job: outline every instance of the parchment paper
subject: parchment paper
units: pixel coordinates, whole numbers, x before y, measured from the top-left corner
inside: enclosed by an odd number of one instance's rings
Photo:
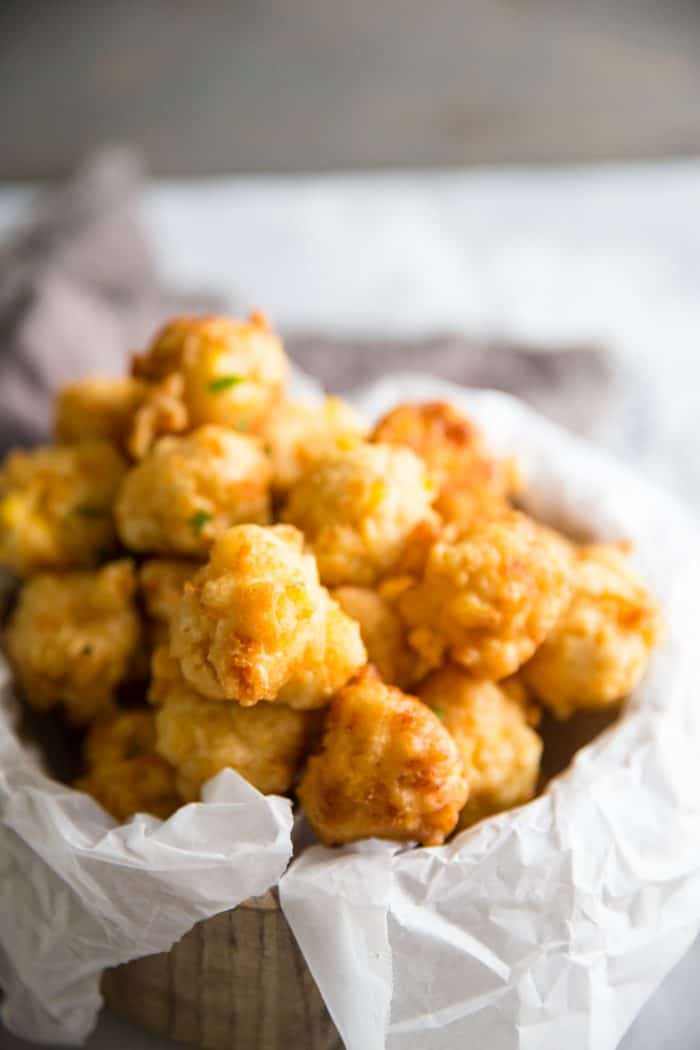
[[[19,747],[10,727],[7,668],[2,667],[4,703],[0,715],[0,984],[6,994],[0,1011],[4,1024],[18,1035],[54,1044],[82,1042],[94,1026],[101,1004],[99,981],[102,969],[144,955],[168,949],[197,922],[262,893],[277,882],[291,855],[291,808],[288,800],[263,796],[237,774],[227,769],[207,784],[204,802],[184,806],[165,822],[140,814],[121,827],[93,800],[44,776],[35,758]]]
[[[445,397],[459,404],[482,425],[496,448],[520,453],[532,483],[528,508],[545,519],[607,539],[632,538],[638,566],[664,605],[669,636],[621,721],[578,755],[573,766],[533,803],[478,824],[442,848],[408,850],[377,842],[331,850],[317,845],[292,864],[280,884],[282,906],[348,1050],[456,1050],[469,1046],[508,1050],[612,1050],[648,996],[692,942],[700,926],[700,796],[698,710],[700,706],[700,544],[695,524],[670,496],[642,482],[603,455],[503,395],[465,391],[421,377],[391,377],[356,396],[356,404],[373,417],[399,400]]]
[[[609,539],[632,538],[639,567],[664,605],[670,636],[620,722],[579,754],[573,766],[530,805],[481,823],[441,849],[414,849],[373,841],[334,851],[314,845],[293,862],[279,883],[282,907],[349,1050],[450,1050],[478,1044],[492,1050],[612,1050],[639,1008],[700,931],[700,808],[699,741],[700,536],[692,519],[669,497],[505,395],[467,391],[425,378],[393,376],[359,393],[354,402],[370,418],[404,398],[448,397],[464,407],[483,427],[497,451],[520,453],[532,481],[528,508],[548,521]],[[12,736],[7,702],[0,713],[0,979],[7,992],[1,1015],[8,1027],[30,1038],[67,1042],[85,1037],[99,1009],[98,972],[102,967],[167,948],[197,921],[261,892],[280,879],[290,856],[291,815],[287,801],[260,795],[229,770],[208,784],[205,803],[185,807],[165,823],[142,815],[119,828],[94,802],[46,778]]]

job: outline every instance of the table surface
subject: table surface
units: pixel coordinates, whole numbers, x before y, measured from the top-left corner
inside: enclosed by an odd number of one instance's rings
[[[597,168],[259,179],[164,182],[152,185],[144,196],[143,213],[165,275],[174,283],[217,291],[239,308],[262,304],[282,328],[394,334],[454,330],[505,335],[544,346],[595,341],[608,348],[635,377],[645,399],[644,418],[654,437],[640,469],[672,488],[700,510],[699,402],[700,262],[700,161]],[[700,966],[700,941],[664,983],[622,1042],[623,1050],[696,1050],[700,1044],[700,1020],[694,1004]],[[169,1044],[146,1037],[106,1015],[88,1045],[95,1050],[157,1050]],[[33,192],[26,186],[0,186],[0,237],[21,215]],[[0,1047],[13,1050],[27,1045],[0,1030]]]

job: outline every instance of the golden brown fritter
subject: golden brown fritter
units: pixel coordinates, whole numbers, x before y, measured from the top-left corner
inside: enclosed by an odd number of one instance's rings
[[[508,506],[508,498],[523,486],[515,461],[498,459],[490,453],[478,428],[449,403],[444,402],[402,403],[382,418],[373,430],[372,441],[410,447],[426,462],[439,488],[434,507],[444,520],[467,524],[479,518],[502,513]]]
[[[305,653],[298,669],[286,685],[281,688],[276,700],[300,711],[325,706],[336,691],[346,684],[349,680],[367,662],[367,654],[362,639],[359,625],[343,611],[341,607],[324,592],[322,598],[322,606],[326,629],[315,634]]]
[[[396,607],[409,629],[409,642],[434,668],[450,658],[476,676],[498,680],[514,673],[532,654],[552,628],[571,598],[571,554],[569,544],[561,537],[516,511],[506,516],[477,524],[463,539],[454,543],[439,541],[431,548],[423,576],[396,596]]]
[[[349,617],[322,591],[319,599],[324,615],[324,629],[316,631],[296,670],[274,699],[298,710],[307,710],[324,706],[330,701],[332,694],[345,684],[366,662],[366,652],[362,642],[358,625]],[[152,682],[150,698],[153,703],[160,703],[174,672],[179,675],[179,662],[170,654],[167,629],[160,637],[152,662]]]
[[[350,449],[333,454],[317,462],[291,490],[283,518],[303,531],[316,556],[322,582],[330,587],[346,584],[370,585],[391,568],[401,554],[410,533],[419,522],[432,517],[431,504],[436,492],[424,464],[411,450],[385,445],[360,444]]]
[[[391,410],[378,421],[372,432],[371,441],[410,447],[425,460],[438,477],[440,484],[456,473],[460,473],[482,449],[482,438],[477,428],[452,405],[445,402],[423,402],[419,403],[403,403]]]
[[[68,720],[75,725],[85,725],[111,707],[116,688],[127,676],[140,641],[141,627],[134,600],[136,580],[132,563],[125,560],[111,563],[94,572],[84,571],[61,574],[48,573],[35,575],[23,585],[6,633],[7,652],[28,704],[39,710],[47,710],[63,704]]]
[[[302,671],[309,646],[325,644],[326,632],[324,590],[320,586],[314,557],[303,552],[303,535],[290,526],[240,525],[227,530],[214,544],[209,561],[185,587],[184,595],[171,624],[171,650],[179,660],[185,679],[202,695],[215,700],[231,699],[245,706],[276,698],[281,689]]]
[[[581,708],[614,705],[636,687],[662,631],[658,608],[619,550],[603,544],[581,548],[511,507],[522,482],[514,460],[495,457],[478,429],[453,406],[440,401],[398,405],[368,434],[349,406],[335,396],[313,406],[285,399],[288,362],[280,341],[261,314],[249,318],[179,317],[162,328],[125,378],[87,378],[64,387],[56,397],[56,447],[10,453],[0,470],[0,564],[26,580],[6,629],[6,651],[29,705],[41,711],[59,706],[74,726],[90,726],[85,742],[86,775],[77,782],[120,821],[142,810],[165,818],[223,768],[233,768],[264,794],[290,792],[303,770],[298,796],[319,839],[330,846],[373,836],[438,845],[453,831],[534,796],[543,744],[535,731],[543,702],[561,719]],[[145,682],[155,710],[117,711],[132,688],[141,701]],[[150,556],[138,569],[127,559],[95,567],[125,548]]]
[[[287,379],[288,363],[280,341],[262,313],[253,313],[246,321],[222,316],[177,318],[159,332],[146,352],[133,358],[132,375],[150,382],[159,382],[172,375],[180,375],[182,383],[182,399],[191,428],[211,422],[243,431],[255,430],[265,419],[273,405],[280,399]]]
[[[388,584],[388,594],[397,584],[390,584],[389,581],[404,577],[416,578],[423,574],[432,547],[439,540],[454,542],[459,536],[459,532],[454,525],[446,524],[437,516],[425,519],[412,529],[399,558],[392,568],[391,573],[383,578],[378,585],[378,589],[383,590]]]
[[[524,665],[515,675],[502,679],[498,683],[500,689],[515,703],[522,709],[526,722],[533,727],[539,726],[542,718],[542,708],[531,688],[525,682],[524,669],[528,665]]]
[[[153,712],[139,710],[120,712],[94,724],[87,735],[84,746],[87,773],[75,782],[75,787],[90,794],[118,821],[124,821],[137,812],[149,813],[166,820],[183,802],[176,789],[174,768],[155,752],[155,717]]]
[[[300,712],[283,705],[260,704],[246,709],[240,705],[207,700],[199,695],[174,671],[165,687],[165,679],[161,679],[160,703],[156,718],[158,753],[175,766],[179,791],[187,800],[198,800],[203,783],[225,768],[232,767],[262,793],[284,793],[290,789],[303,756],[306,752],[318,724],[318,714]]]
[[[127,441],[134,414],[145,398],[148,388],[146,383],[132,377],[87,377],[61,387],[57,395],[55,406],[55,435],[58,443],[69,444],[98,439],[108,440],[127,452]]]
[[[132,459],[139,460],[146,456],[160,436],[179,434],[191,429],[188,411],[183,399],[184,393],[184,381],[181,373],[174,373],[157,382],[144,384],[144,393],[132,416],[125,440],[125,448]]]
[[[41,570],[92,567],[117,547],[112,511],[112,504],[126,471],[126,463],[113,445],[103,441],[86,441],[72,446],[43,447],[28,451],[9,452],[0,471],[0,563],[18,575],[25,576]]]
[[[437,713],[456,744],[469,786],[469,798],[459,817],[459,827],[464,828],[487,816],[524,803],[533,797],[537,784],[542,747],[541,738],[528,724],[524,708],[508,697],[504,689],[491,682],[475,679],[456,666],[448,666],[430,675],[418,689],[417,695]]]
[[[170,651],[168,634],[169,630],[165,628],[160,638],[156,638],[156,643],[153,648],[150,663],[150,670],[151,676],[147,696],[148,702],[156,706],[161,705],[174,689],[180,689],[184,680],[179,662]],[[188,684],[187,689],[193,689]]]
[[[202,427],[185,437],[168,437],[160,439],[148,455],[128,472],[117,499],[115,513],[119,533],[126,546],[137,551],[204,557],[215,539],[229,527],[240,522],[266,522],[269,518],[269,463],[256,439],[235,433],[223,427],[211,425]]]
[[[573,599],[523,671],[525,680],[539,698],[560,718],[566,718],[578,709],[603,707],[618,703],[636,688],[646,671],[651,650],[661,639],[663,631],[659,608],[621,550],[613,545],[597,544],[581,548],[576,561],[573,576]]]
[[[148,617],[168,626],[183,593],[185,583],[192,578],[201,566],[199,563],[182,559],[163,559],[155,558],[144,561],[139,570],[139,586]]]
[[[280,492],[288,491],[314,462],[336,451],[343,451],[360,443],[367,429],[347,403],[337,397],[329,397],[316,405],[289,401],[281,402],[265,421],[261,434],[271,460],[273,485]]]
[[[411,650],[406,641],[403,623],[394,608],[380,593],[370,588],[344,586],[333,590],[333,596],[347,615],[359,624],[362,640],[366,648],[369,662],[373,664],[384,682],[404,687],[416,681],[421,675],[421,661],[417,654]]]
[[[331,845],[372,837],[421,842],[425,845],[439,845],[453,829],[467,797],[468,789],[456,746],[437,716],[418,700],[382,683],[376,674],[367,672],[336,694],[330,706],[322,750],[310,758],[297,792],[308,820],[322,842]]]
[[[185,582],[193,577],[200,567],[202,563],[181,559],[163,559],[155,558],[144,561],[139,570],[139,591],[146,616],[145,656],[148,663],[152,662],[156,650],[163,646],[169,650],[170,624],[184,591]]]
[[[83,757],[87,769],[102,765],[110,766],[155,750],[155,723],[153,711],[139,709],[137,710],[120,710],[99,719],[91,725],[83,740]]]
[[[141,459],[150,449],[157,438],[164,435],[180,433],[189,429],[189,416],[183,400],[184,382],[181,374],[175,373],[158,382],[150,383],[134,377],[88,377],[64,386],[56,396],[55,431],[57,443],[72,444],[93,439],[108,439],[131,459]]]

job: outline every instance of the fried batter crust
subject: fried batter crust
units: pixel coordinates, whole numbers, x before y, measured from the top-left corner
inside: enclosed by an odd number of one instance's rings
[[[347,615],[358,622],[362,639],[367,651],[367,658],[376,668],[383,681],[403,688],[415,682],[421,676],[421,662],[418,656],[407,644],[403,623],[392,605],[377,591],[370,588],[345,586],[333,590],[333,596]]]
[[[117,541],[112,514],[112,505],[126,471],[126,463],[114,446],[108,442],[91,440],[71,446],[43,447],[27,451],[16,450],[9,453],[0,471],[0,563],[20,577],[42,570],[92,567],[115,549]]]
[[[330,705],[322,751],[310,758],[297,792],[305,813],[321,842],[331,845],[372,837],[418,841],[425,845],[439,845],[453,829],[467,797],[468,789],[456,745],[436,715],[417,699],[381,682],[376,674],[368,671],[339,692]]]
[[[319,582],[315,559],[303,551],[303,536],[294,528],[283,525],[268,527],[241,525],[226,531],[215,543],[208,563],[185,585],[184,594],[171,623],[171,648],[181,665],[184,678],[202,695],[215,700],[232,699],[245,706],[276,698],[282,688],[303,670],[305,656],[310,646],[326,644],[325,593]]]
[[[217,536],[238,522],[266,522],[269,518],[269,463],[256,439],[238,434],[220,426],[208,425],[182,437],[168,437],[160,439],[149,454],[128,472],[117,499],[115,512],[119,533],[126,546],[137,551],[204,557]]]
[[[155,558],[144,561],[139,570],[139,586],[147,614],[152,619],[168,625],[184,592],[184,585],[198,570],[202,565],[198,562],[181,559],[163,559]]]
[[[35,575],[23,585],[6,632],[7,652],[28,704],[39,710],[47,710],[62,704],[69,722],[78,726],[87,724],[112,706],[115,691],[127,675],[141,639],[142,628],[134,600],[136,580],[132,563],[126,560],[111,563],[96,572],[83,571],[61,574],[48,573]]]
[[[133,356],[132,375],[153,383],[174,375],[179,376],[182,384],[182,399],[191,428],[212,422],[242,431],[255,430],[263,423],[275,403],[280,399],[287,379],[288,362],[280,341],[263,314],[258,312],[243,320],[222,316],[177,318],[161,329],[145,353]]]
[[[464,828],[491,814],[522,804],[533,797],[537,785],[542,747],[541,737],[528,725],[525,707],[512,700],[496,683],[475,679],[456,666],[448,666],[430,675],[419,687],[417,695],[437,713],[456,744],[469,785],[469,798],[459,817],[459,827]]]
[[[384,416],[376,425],[372,434],[373,441],[409,447],[426,462],[439,488],[434,507],[445,521],[467,525],[479,519],[501,513],[508,508],[508,499],[522,487],[522,477],[514,459],[499,459],[489,452],[480,430],[452,405],[446,402],[403,403]]]
[[[56,397],[54,430],[57,442],[64,444],[73,444],[88,440],[102,439],[110,441],[126,452],[128,436],[134,415],[148,393],[148,384],[132,377],[97,377],[83,378],[62,387]]]
[[[182,678],[173,676],[162,698],[156,716],[157,752],[176,767],[178,788],[186,800],[198,800],[203,783],[226,767],[233,768],[262,793],[286,793],[292,785],[302,758],[308,748],[317,724],[317,715],[293,710],[283,705],[260,704],[250,708],[208,700],[198,695]]]
[[[578,709],[604,707],[618,703],[635,689],[645,674],[652,648],[661,641],[663,630],[660,610],[622,551],[614,545],[597,544],[583,547],[578,554],[573,575],[573,599],[523,671],[524,679],[540,700],[560,718],[567,718]]]
[[[291,490],[282,518],[303,531],[317,558],[321,580],[328,586],[347,584],[370,585],[390,569],[399,557],[411,532],[420,521],[432,517],[431,504],[435,495],[435,488],[422,461],[411,450],[387,445],[360,444],[353,448],[327,456],[315,464]]]
[[[463,539],[452,543],[439,540],[430,551],[422,577],[398,593],[395,606],[409,629],[408,642],[435,668],[449,658],[480,678],[500,679],[512,674],[534,653],[568,604],[571,592],[571,554],[569,544],[558,535],[515,511],[501,517],[477,524]]]
[[[176,789],[174,768],[155,752],[155,718],[153,712],[140,710],[121,712],[94,724],[87,735],[84,746],[85,757],[88,768],[87,773],[75,782],[75,787],[90,794],[118,821],[124,821],[137,812],[147,812],[166,820],[183,802]]]
[[[317,460],[335,452],[347,450],[362,441],[366,428],[347,403],[337,397],[329,397],[319,404],[308,404],[290,401],[281,402],[268,417],[260,433],[271,460],[273,487],[280,492],[285,492],[298,482],[307,469]]]
[[[347,683],[354,674],[367,663],[367,655],[359,625],[343,611],[339,604],[324,593],[323,600],[324,631],[315,634],[305,653],[299,668],[286,685],[282,687],[276,699],[298,710],[306,710],[327,705],[335,692]]]

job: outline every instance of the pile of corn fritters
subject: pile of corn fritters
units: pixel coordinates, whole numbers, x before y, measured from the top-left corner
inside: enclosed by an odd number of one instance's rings
[[[375,836],[433,845],[488,815],[530,800],[536,789],[543,745],[536,727],[543,706],[561,720],[582,709],[617,706],[638,684],[662,632],[659,608],[631,567],[622,544],[578,544],[516,509],[514,501],[524,484],[516,463],[493,456],[478,429],[448,403],[401,404],[368,431],[349,406],[333,396],[318,404],[296,403],[285,396],[288,364],[281,342],[261,313],[244,321],[225,317],[177,318],[165,326],[144,352],[133,356],[129,377],[80,379],[57,393],[54,446],[10,452],[0,470],[0,562],[22,581],[5,630],[5,649],[27,705],[44,712],[57,707],[70,724],[84,732],[84,774],[77,783],[120,821],[141,810],[165,818],[223,768],[232,767],[263,793],[295,793],[319,840],[332,845]],[[142,702],[123,706],[125,691]]]

